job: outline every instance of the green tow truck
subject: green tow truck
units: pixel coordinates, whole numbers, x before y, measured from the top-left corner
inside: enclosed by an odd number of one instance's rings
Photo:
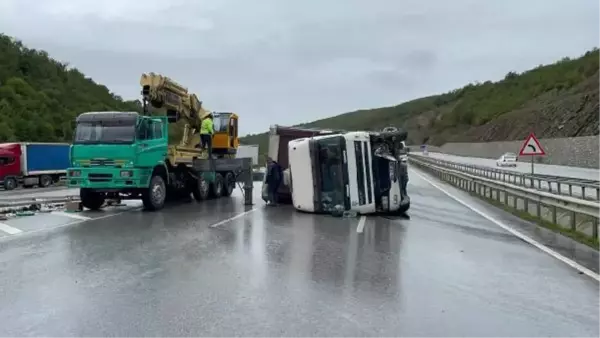
[[[122,200],[141,199],[146,210],[160,210],[168,199],[190,198],[190,193],[197,200],[230,196],[235,188],[237,182],[244,181],[245,204],[251,204],[252,188],[251,158],[235,158],[231,150],[225,155],[209,154],[197,147],[189,147],[187,138],[189,127],[187,123],[184,139],[178,146],[169,145],[169,123],[178,121],[180,116],[186,116],[190,122],[199,121],[199,111],[190,108],[189,99],[181,91],[182,86],[176,87],[171,79],[150,73],[153,78],[143,83],[143,115],[136,112],[87,112],[77,116],[75,136],[70,150],[71,166],[67,171],[68,187],[79,188],[82,205],[91,210],[101,209],[107,199]],[[235,118],[235,123],[228,124],[220,130],[232,138],[231,148],[237,149],[237,130],[231,131],[226,126],[237,127],[237,115],[230,113],[219,113],[226,115],[214,118],[230,119]],[[149,106],[166,108],[166,116],[150,115]],[[160,101],[168,97],[170,102]]]

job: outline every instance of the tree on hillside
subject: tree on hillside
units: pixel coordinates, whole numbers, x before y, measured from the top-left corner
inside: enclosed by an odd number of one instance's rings
[[[38,141],[42,142],[59,141],[72,141],[73,123],[76,116],[83,112],[117,110],[140,111],[140,102],[126,101],[112,93],[105,87],[84,76],[81,72],[65,63],[61,63],[49,57],[46,52],[28,48],[16,39],[0,34],[0,142],[13,141]]]

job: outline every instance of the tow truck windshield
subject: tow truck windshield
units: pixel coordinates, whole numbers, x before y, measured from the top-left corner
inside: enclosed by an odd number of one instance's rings
[[[331,210],[337,205],[345,206],[347,197],[345,188],[347,181],[347,168],[344,162],[343,154],[345,149],[345,139],[340,136],[321,139],[316,140],[313,153],[318,159],[312,163],[317,163],[318,168],[312,168],[318,172],[318,181],[316,187],[315,195],[319,201],[318,208],[322,211],[327,211]]]
[[[136,129],[135,124],[112,124],[104,122],[103,123],[85,122],[81,122],[77,124],[75,135],[74,143],[79,144],[101,144],[105,143],[116,144],[129,144],[134,142],[136,133]]]

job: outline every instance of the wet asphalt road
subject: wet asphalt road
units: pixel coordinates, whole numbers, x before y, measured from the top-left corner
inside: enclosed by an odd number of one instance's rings
[[[58,215],[45,215],[11,224],[23,230],[19,235],[0,237],[0,336],[10,336],[334,336],[599,336],[599,289],[598,282],[515,237],[442,193],[412,171],[410,187],[412,202],[410,220],[367,217],[363,232],[357,232],[359,219],[341,219],[295,212],[288,207],[266,208],[257,196],[253,212],[241,205],[241,198],[171,206],[159,213],[145,213],[130,209],[83,214],[93,219],[70,225]],[[598,255],[565,239],[540,232],[517,219],[471,199],[472,204],[597,271]],[[442,186],[464,199],[469,197],[445,185]],[[50,222],[41,218],[54,217]]]

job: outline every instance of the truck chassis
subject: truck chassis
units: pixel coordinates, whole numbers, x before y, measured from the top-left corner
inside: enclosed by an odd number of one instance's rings
[[[162,209],[167,201],[190,198],[190,193],[196,201],[231,196],[235,188],[237,182],[243,181],[245,189],[252,186],[251,158],[220,158],[218,159],[194,159],[191,167],[182,163],[174,166],[167,162],[164,166],[160,165],[155,167],[150,175],[148,187],[140,188],[80,188],[80,196],[82,205],[91,210],[100,210],[107,199],[119,200],[142,200],[145,210],[152,211]]]

